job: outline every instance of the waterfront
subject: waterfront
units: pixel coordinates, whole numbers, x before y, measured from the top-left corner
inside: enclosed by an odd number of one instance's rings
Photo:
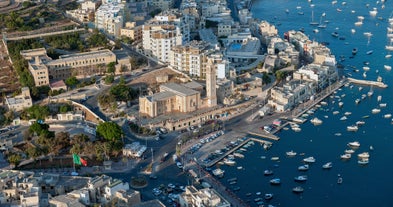
[[[344,6],[341,1],[334,5],[329,1],[312,1],[313,9],[307,1],[296,1],[280,0],[276,1],[257,1],[253,3],[252,11],[255,17],[273,22],[278,26],[280,35],[289,30],[296,30],[303,28],[311,40],[328,43],[332,52],[344,67],[343,73],[362,80],[363,62],[369,62],[370,71],[367,72],[367,79],[375,81],[379,74],[390,87],[383,89],[367,86],[360,90],[358,85],[344,87],[335,94],[336,97],[324,99],[328,104],[315,111],[309,118],[317,117],[323,120],[323,124],[316,126],[308,122],[300,126],[302,132],[295,132],[291,130],[279,132],[280,141],[274,143],[273,147],[267,151],[257,144],[248,148],[245,159],[236,159],[237,164],[233,167],[223,166],[226,175],[221,181],[230,188],[234,188],[225,180],[234,177],[238,178],[236,186],[240,187],[240,191],[236,192],[243,200],[251,200],[250,205],[255,206],[256,192],[273,193],[274,197],[269,203],[278,206],[393,206],[391,195],[393,191],[393,168],[390,164],[393,159],[393,140],[390,134],[392,130],[391,120],[382,117],[392,111],[392,75],[391,71],[384,70],[384,65],[392,65],[392,59],[384,59],[388,51],[385,50],[387,21],[392,10],[392,5],[386,4],[384,9],[374,1],[348,1]],[[349,161],[341,161],[340,156],[347,148],[347,143],[356,140],[360,142],[361,146]],[[318,33],[312,32],[316,27],[309,25],[312,9],[315,13],[315,18],[319,21],[321,14],[325,13],[326,19],[330,21],[325,29],[319,29]],[[297,167],[303,164],[302,159],[309,156],[314,156],[317,161],[311,165],[310,170],[304,173],[298,171]],[[361,167],[357,162],[357,154],[365,151],[370,151],[370,164]],[[357,132],[348,132],[346,128],[360,120],[365,121],[365,125],[361,126]],[[303,184],[295,183],[294,177],[302,174],[308,175],[308,181]],[[282,181],[281,186],[271,186],[268,181],[274,177],[279,177]],[[374,92],[373,96],[364,98],[358,105],[354,101],[371,90]],[[297,195],[292,192],[292,188],[299,185],[304,187],[304,193]],[[354,23],[359,15],[364,16],[364,24],[360,27],[356,27]],[[285,156],[285,152],[291,150],[298,152],[297,157],[289,158]],[[265,169],[271,169],[275,172],[274,176],[266,177],[262,174]],[[327,162],[333,162],[333,168],[329,170],[323,170],[321,166]],[[374,7],[378,7],[378,15],[374,17],[370,16],[369,11]],[[330,35],[335,31],[346,39],[341,40]],[[339,120],[346,112],[352,112],[345,121]],[[382,113],[374,114],[370,111],[374,108],[380,108]],[[338,173],[343,177],[342,185],[337,184]],[[353,58],[351,52],[353,48],[358,48],[358,52]],[[271,161],[270,157],[280,156],[280,161]],[[364,32],[370,32],[374,35],[370,38],[365,37]],[[303,11],[305,15],[298,15],[297,7]],[[382,102],[388,105],[383,108],[378,105]],[[365,53],[371,50],[375,51],[370,56]],[[377,99],[378,95],[383,96],[380,103]],[[242,166],[243,170],[238,170],[236,166]],[[339,102],[343,103],[342,107],[337,106]],[[351,29],[355,29],[356,33],[351,33]],[[369,150],[371,144],[375,150]],[[332,111],[339,111],[335,116]],[[361,118],[368,114],[369,118]],[[355,68],[362,72],[355,72]],[[335,136],[338,132],[342,136]],[[263,155],[267,159],[260,159]],[[245,196],[250,192],[252,196]],[[304,156],[298,155],[305,152]],[[251,183],[249,178],[253,178]]]

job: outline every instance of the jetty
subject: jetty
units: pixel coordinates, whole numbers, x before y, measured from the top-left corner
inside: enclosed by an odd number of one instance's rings
[[[281,139],[277,136],[273,134],[262,133],[248,132],[249,135],[251,135],[264,138],[276,141],[280,140]],[[254,139],[252,140],[260,141],[262,140]]]
[[[382,82],[377,81],[363,80],[351,78],[347,78],[348,81],[352,83],[366,85],[374,86],[382,88],[387,88],[388,86],[388,85]]]

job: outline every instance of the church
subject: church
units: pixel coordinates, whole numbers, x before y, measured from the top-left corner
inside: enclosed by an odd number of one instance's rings
[[[153,118],[161,115],[168,114],[175,112],[187,113],[195,111],[204,108],[213,107],[217,105],[216,86],[216,69],[213,63],[209,60],[208,65],[209,65],[206,69],[206,97],[201,98],[201,90],[202,86],[195,82],[183,83],[185,84],[170,83],[164,84],[160,86],[160,92],[154,94],[150,96],[140,97],[139,100],[139,111],[141,115],[146,115]]]

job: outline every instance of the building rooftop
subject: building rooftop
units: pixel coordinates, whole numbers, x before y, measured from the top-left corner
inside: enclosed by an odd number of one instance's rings
[[[162,202],[157,199],[153,200],[148,201],[133,205],[133,207],[165,207],[165,206]]]
[[[185,87],[185,86],[174,83],[170,83],[162,85],[160,87],[161,92],[162,91],[170,91],[177,94],[178,95],[182,96],[186,96],[193,95],[199,93],[199,92],[189,88]]]
[[[157,101],[161,101],[169,99],[177,94],[174,93],[169,91],[166,91],[162,92],[156,93],[151,96],[148,96],[147,98],[150,102]]]
[[[98,58],[104,56],[110,56],[115,55],[113,52],[107,49],[103,50],[95,51],[80,53],[70,54],[66,55],[62,55],[59,57],[60,59],[49,61],[51,62],[47,64],[50,64],[62,63],[66,60],[74,61],[79,60],[83,60],[93,58]]]
[[[218,44],[217,36],[214,34],[212,29],[202,29],[200,30],[199,31],[199,35],[202,41],[204,41],[210,43],[212,45]]]
[[[75,197],[71,195],[58,195],[60,196],[52,197],[50,200],[50,202],[57,203],[62,203],[67,205],[62,205],[60,206],[79,207],[84,207],[86,206],[79,202],[78,198]]]

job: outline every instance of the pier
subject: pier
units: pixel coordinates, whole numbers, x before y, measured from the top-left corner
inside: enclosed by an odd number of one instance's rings
[[[273,134],[265,134],[267,133],[261,134],[253,132],[248,132],[249,135],[251,135],[264,138],[276,141],[280,140],[280,138],[272,133]],[[253,140],[260,141],[262,141],[254,138]]]
[[[363,80],[351,78],[347,78],[348,81],[352,83],[366,85],[374,86],[382,88],[387,88],[388,86],[388,85],[382,82],[377,81]]]

